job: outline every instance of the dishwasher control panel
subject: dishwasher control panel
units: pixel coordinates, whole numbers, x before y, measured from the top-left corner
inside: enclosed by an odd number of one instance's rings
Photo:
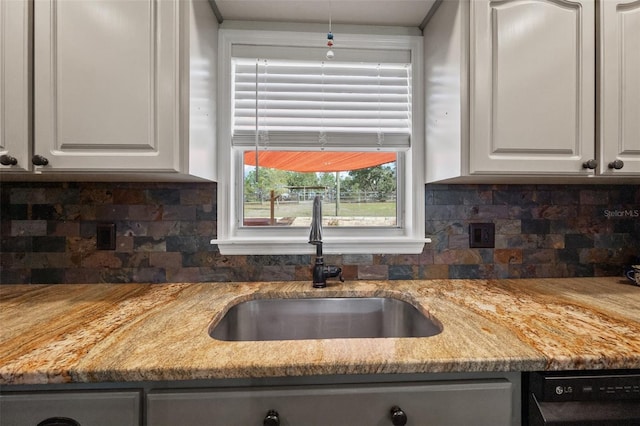
[[[575,372],[565,373],[534,373],[531,377],[531,388],[533,392],[540,401],[576,401],[640,399],[640,370],[623,371],[588,373]]]
[[[536,372],[528,374],[528,385],[527,400],[522,402],[528,407],[523,412],[523,426],[570,426],[581,425],[604,426],[629,426],[640,425],[640,370],[623,370],[572,371],[556,372]]]

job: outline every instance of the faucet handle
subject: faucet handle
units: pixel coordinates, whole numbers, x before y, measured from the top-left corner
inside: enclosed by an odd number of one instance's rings
[[[338,277],[341,282],[345,282],[342,273],[342,268],[335,266],[330,265],[325,267],[325,278],[329,278]]]

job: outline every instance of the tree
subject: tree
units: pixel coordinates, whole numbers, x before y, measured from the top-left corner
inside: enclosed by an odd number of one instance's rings
[[[256,182],[256,173],[255,169],[252,170],[245,175],[244,184],[244,192],[245,200],[254,199],[261,201],[263,201],[270,198],[270,191],[274,190],[276,195],[281,195],[284,191],[284,187],[287,186],[287,172],[285,171],[271,168],[263,168],[261,167],[258,172],[258,179]]]
[[[301,187],[308,186],[317,186],[318,182],[317,177],[315,173],[305,173],[299,172],[287,171],[287,186],[297,186]]]
[[[356,190],[376,192],[378,200],[383,201],[392,193],[396,190],[396,178],[395,169],[390,166],[381,165],[373,167],[350,171],[348,173],[350,180],[347,186]]]
[[[330,188],[334,188],[336,185],[336,176],[335,172],[327,172],[323,173],[319,174],[318,182],[319,186],[323,186],[330,189]]]

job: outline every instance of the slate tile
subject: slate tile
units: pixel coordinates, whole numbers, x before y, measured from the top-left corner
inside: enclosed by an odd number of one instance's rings
[[[132,253],[124,253],[116,252],[115,255],[121,260],[123,268],[141,268],[150,267],[150,260],[151,255],[156,254],[161,254],[166,252],[153,252],[140,251]]]
[[[180,205],[180,189],[147,189],[147,197],[148,202],[153,204],[170,205]]]
[[[201,221],[215,221],[217,218],[217,205],[203,204],[205,205],[196,205],[196,220]]]
[[[494,221],[495,225],[495,233],[505,235],[516,235],[521,233],[521,220],[517,219],[498,219]]]
[[[565,237],[565,248],[587,248],[594,247],[594,240],[593,236],[589,235],[581,234],[566,234]]]
[[[162,220],[169,220],[192,221],[196,221],[196,206],[165,205],[163,208]]]
[[[132,278],[133,282],[144,283],[166,283],[166,277],[165,270],[161,268],[135,268],[133,271]]]
[[[524,234],[546,234],[550,233],[550,221],[545,219],[534,219],[530,220],[521,220],[521,232]]]
[[[594,276],[594,265],[590,264],[583,264],[579,263],[577,264],[573,264],[567,265],[567,270],[566,274],[561,276],[568,277],[590,277]],[[561,275],[556,275],[559,276]]]
[[[549,249],[523,249],[523,263],[540,264],[553,264],[557,263],[557,250]]]
[[[292,281],[295,277],[295,266],[291,265],[267,265],[259,268],[259,281]]]
[[[494,252],[494,262],[498,264],[521,264],[523,260],[523,254],[521,249],[495,249]]]
[[[133,248],[134,252],[156,252],[175,251],[179,250],[167,250],[168,242],[163,239],[156,239],[151,237],[141,236],[133,236]]]
[[[29,284],[31,280],[31,268],[18,268],[20,269],[12,268],[8,268],[4,267],[0,269],[0,284]]]
[[[80,223],[73,221],[47,221],[47,235],[52,236],[77,237],[80,236]]]
[[[102,221],[114,221],[129,220],[129,205],[118,205],[108,204],[106,205],[95,205],[95,219]],[[82,220],[88,220],[88,217],[83,217]]]
[[[137,205],[146,204],[149,202],[146,195],[146,191],[142,188],[116,188],[112,190],[113,196],[113,204]]]
[[[497,205],[479,205],[472,208],[470,218],[474,220],[487,219],[488,221],[496,219],[505,219],[510,218],[510,210],[507,206]]]
[[[0,211],[0,220],[4,221],[15,220],[25,220],[29,219],[28,214],[28,204],[11,204],[3,202]]]
[[[344,254],[343,257],[343,265],[373,265],[373,255],[369,254]]]
[[[603,189],[584,189],[579,192],[580,200],[580,204],[585,205],[605,205],[609,204],[609,194],[607,190]]]
[[[116,235],[119,235],[131,237],[141,237],[146,236],[153,237],[159,239],[169,234],[164,234],[154,233],[153,235],[149,232],[149,228],[154,222],[150,222],[143,220],[128,220],[124,221],[116,221]]]
[[[389,279],[389,267],[386,265],[358,265],[358,279],[363,280],[373,280],[377,279],[384,280]]]
[[[60,204],[35,204],[31,206],[31,219],[36,220],[40,219],[49,220],[53,220],[60,219],[64,216],[62,214],[63,210]]]
[[[153,205],[129,205],[127,218],[132,221],[157,221],[162,220],[165,214],[165,210],[163,206]]]
[[[87,256],[83,258],[81,262],[81,266],[85,268],[93,268],[97,269],[104,268],[122,268],[122,260],[117,256],[115,252],[109,251],[97,251],[87,255]]]
[[[417,274],[412,265],[389,265],[388,270],[389,280],[408,280],[417,278]]]
[[[180,191],[180,205],[211,205],[215,203],[215,199],[216,193],[211,186],[200,188],[192,188],[184,189]]]
[[[183,223],[179,221],[153,221],[151,222],[137,222],[136,225],[141,228],[144,226],[144,233],[140,233],[140,235],[146,235],[157,239],[168,236],[191,235],[197,235],[193,232],[183,232]]]
[[[47,220],[11,220],[11,235],[16,237],[21,236],[47,236]]]
[[[449,266],[449,277],[452,279],[478,279],[482,278],[480,269],[480,265],[476,264],[454,264]]]
[[[61,268],[44,268],[42,269],[31,269],[31,278],[30,282],[33,284],[56,284],[65,283],[65,270]]]
[[[537,247],[542,248],[546,248],[561,249],[565,247],[565,239],[564,235],[558,234],[547,234],[545,235],[540,235],[538,241]]]
[[[424,265],[420,266],[419,271],[419,279],[444,279],[449,278],[449,265],[441,264],[434,264],[430,265]]]
[[[79,204],[91,204],[96,205],[113,204],[113,193],[111,189],[101,187],[97,188],[87,187],[82,189],[81,190],[79,196]]]
[[[31,263],[31,256],[34,254],[21,251],[23,252],[14,252],[0,251],[0,265],[2,265],[2,269],[15,269],[26,268],[30,267]]]
[[[29,254],[29,267],[36,269],[40,268],[45,269],[50,267],[54,264],[56,268],[71,268],[78,267],[79,265],[75,258],[72,257],[70,253],[62,252],[34,252]]]
[[[482,251],[477,249],[453,249],[434,254],[434,263],[439,264],[457,265],[464,264],[479,264],[484,263]]]
[[[64,252],[66,249],[66,238],[64,237],[33,236],[32,239],[32,248],[33,252]]]

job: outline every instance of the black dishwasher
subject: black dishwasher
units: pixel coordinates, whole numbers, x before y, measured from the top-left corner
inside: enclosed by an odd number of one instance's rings
[[[524,413],[524,425],[533,426],[547,425],[564,426],[621,426],[640,425],[640,370],[592,370],[588,371],[538,372],[528,373],[528,380]]]

